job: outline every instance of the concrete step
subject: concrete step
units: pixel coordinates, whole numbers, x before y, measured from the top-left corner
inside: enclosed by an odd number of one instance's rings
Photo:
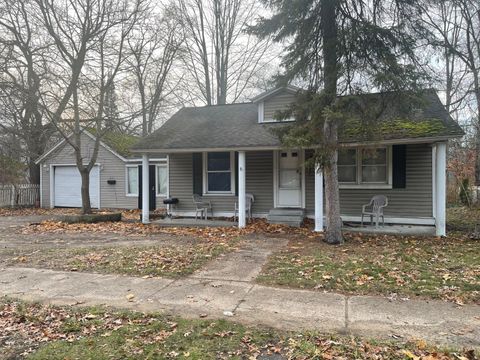
[[[293,227],[299,227],[302,225],[303,221],[303,219],[300,221],[278,221],[274,220],[270,221],[269,219],[269,223],[271,224],[278,224],[287,225]]]
[[[274,221],[280,221],[278,222],[285,221],[303,221],[304,216],[300,216],[292,215],[294,216],[288,215],[273,215],[269,214],[267,217],[267,219],[269,222]]]
[[[305,210],[296,208],[274,208],[276,209],[271,209],[267,217],[268,222],[272,224],[284,224],[290,226],[296,227],[300,227],[303,222],[305,215]]]
[[[296,216],[300,216],[304,217],[305,215],[305,211],[304,209],[290,208],[274,208],[276,209],[272,209],[269,211],[269,215],[281,215]]]

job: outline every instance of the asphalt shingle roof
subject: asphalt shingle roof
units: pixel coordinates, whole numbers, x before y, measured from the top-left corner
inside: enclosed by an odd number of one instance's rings
[[[251,103],[240,103],[236,104],[182,108],[176,113],[161,127],[150,135],[142,139],[132,147],[132,150],[169,150],[192,149],[238,148],[269,147],[280,147],[281,143],[276,135],[272,132],[273,128],[285,125],[280,123],[258,124],[257,104]],[[456,137],[464,135],[463,131],[447,112],[434,91],[426,91],[425,96],[425,104],[420,114],[408,119],[400,119],[394,111],[379,118],[378,125],[384,140],[389,140],[415,138]],[[351,142],[362,141],[354,132],[347,129],[341,141],[346,143]],[[367,101],[375,101],[375,94],[369,94]]]

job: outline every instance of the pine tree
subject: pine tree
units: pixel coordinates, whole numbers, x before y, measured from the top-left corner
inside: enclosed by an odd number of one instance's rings
[[[279,135],[286,146],[310,147],[316,149],[312,161],[323,169],[325,175],[326,223],[326,242],[334,244],[343,243],[342,226],[340,215],[339,190],[337,166],[339,137],[345,122],[364,108],[357,97],[337,97],[341,94],[357,94],[374,88],[380,91],[400,91],[399,94],[408,94],[404,90],[417,90],[422,74],[416,66],[417,60],[414,49],[421,30],[419,26],[419,0],[372,0],[368,1],[346,0],[264,0],[274,13],[271,17],[261,19],[251,31],[260,36],[274,36],[275,41],[288,43],[282,62],[285,71],[276,80],[282,85],[298,79],[308,85],[308,91],[299,93],[296,104],[283,116],[296,115],[296,123],[284,129]],[[366,109],[361,119],[362,138],[372,134],[372,111]]]

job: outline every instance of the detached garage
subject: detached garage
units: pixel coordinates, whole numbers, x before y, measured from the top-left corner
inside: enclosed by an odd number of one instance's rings
[[[58,166],[52,166],[53,178],[53,207],[82,207],[81,190],[81,177],[77,167],[75,166],[62,165]],[[94,165],[90,173],[90,180],[89,189],[91,205],[94,208],[100,208],[100,180],[99,167]]]
[[[135,136],[112,132],[106,134],[101,140],[96,163],[90,173],[90,199],[92,208],[105,208],[134,209],[138,208],[139,203],[138,199],[142,189],[140,176],[141,158],[131,156],[130,148],[137,140]],[[40,166],[40,205],[45,208],[64,207],[81,207],[81,176],[75,164],[75,153],[72,147],[63,139],[36,161]],[[158,207],[164,207],[162,199],[168,196],[168,189],[169,175],[167,157],[152,158],[152,185],[151,194],[156,201],[150,201]],[[95,144],[95,137],[85,129],[81,136],[81,151],[83,159],[90,160]]]

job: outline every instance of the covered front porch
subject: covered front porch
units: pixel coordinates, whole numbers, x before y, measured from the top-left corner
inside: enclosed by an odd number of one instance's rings
[[[214,226],[211,221],[201,222],[189,218],[195,215],[192,198],[193,194],[198,194],[212,202],[214,219],[233,217],[236,202],[239,216],[237,223],[227,221],[226,226],[234,225],[242,228],[246,226],[246,207],[245,198],[248,193],[255,195],[252,217],[267,217],[273,210],[285,208],[302,210],[306,216],[314,220],[313,230],[319,232],[323,231],[325,213],[323,175],[321,169],[305,169],[304,162],[307,151],[289,151],[270,149],[236,149],[222,152],[230,154],[230,165],[219,170],[209,165],[209,154],[222,151],[177,152],[168,154],[168,197],[179,198],[179,205],[173,212],[176,218],[163,220],[165,226]],[[367,202],[373,194],[384,194],[391,200],[385,220],[387,224],[418,226],[430,226],[440,236],[445,235],[445,210],[446,143],[414,144],[406,146],[406,186],[398,189],[386,186],[372,187],[341,186],[341,208],[344,221],[355,222],[360,220],[361,204]],[[149,195],[142,192],[142,222],[149,223]],[[219,178],[228,178],[229,186],[220,191],[211,191],[210,182]],[[151,187],[149,176],[142,176],[142,188]],[[142,171],[148,168],[150,154],[144,154]],[[392,230],[386,226],[383,231]],[[224,174],[220,176],[215,172]]]

